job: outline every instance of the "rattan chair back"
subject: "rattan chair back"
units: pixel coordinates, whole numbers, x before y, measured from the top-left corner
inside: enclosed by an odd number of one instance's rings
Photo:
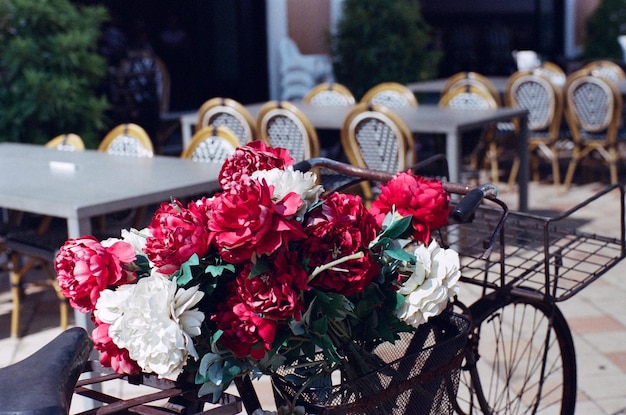
[[[561,123],[563,116],[563,97],[561,88],[559,88],[538,68],[533,71],[518,71],[511,76],[507,82],[505,97],[508,107],[527,109],[528,113],[528,148],[531,155],[531,166],[535,180],[539,180],[538,163],[540,154],[549,159],[552,164],[554,185],[558,186],[560,182],[559,161],[559,150],[557,143],[560,138]],[[515,180],[519,166],[515,165],[511,173],[511,180]]]
[[[324,106],[341,105],[346,106],[355,104],[355,98],[348,88],[343,85],[336,83],[322,83],[311,89],[303,99],[304,102],[316,105]]]
[[[213,125],[198,130],[194,135],[189,145],[182,151],[181,158],[189,159],[196,162],[213,163],[220,165],[230,156],[235,152],[236,148],[241,145],[237,137],[228,127]]]
[[[229,128],[237,137],[240,143],[244,144],[258,138],[255,120],[246,108],[242,104],[235,100],[229,98],[215,97],[204,102],[200,108],[198,114],[197,128],[202,128],[211,125],[224,126]]]
[[[611,81],[617,83],[618,81],[626,79],[626,74],[622,67],[616,63],[608,60],[596,60],[585,65],[581,70],[589,72],[594,75],[602,76]]]
[[[351,164],[365,168],[395,173],[407,169],[415,160],[414,144],[412,134],[402,119],[397,116],[393,111],[382,105],[360,103],[351,110],[346,117],[341,133],[341,142],[345,153]],[[373,195],[369,183],[363,182],[362,189],[366,200],[371,200]]]
[[[362,103],[386,106],[391,109],[406,107],[417,106],[418,102],[412,91],[402,84],[394,82],[384,82],[373,87],[366,92],[360,101]]]
[[[562,68],[553,62],[545,61],[539,66],[535,70],[535,72],[545,76],[556,86],[559,88],[563,87],[566,81],[566,74]]]
[[[501,98],[500,93],[493,83],[485,76],[479,73],[470,71],[471,72],[459,72],[447,78],[441,91],[441,95],[442,97],[450,91],[459,87],[469,85],[478,88],[484,89],[491,94],[496,102],[497,106],[501,106]]]
[[[262,106],[259,112],[257,120],[257,128],[259,132],[260,139],[273,147],[280,147],[288,149],[292,157],[296,162],[319,156],[319,143],[317,134],[313,126],[301,110],[291,103],[287,101],[269,101]]]
[[[68,133],[59,135],[48,141],[45,145],[46,147],[55,149],[63,151],[81,151],[85,149],[84,143],[82,139],[79,135],[72,133]]]
[[[119,155],[135,157],[152,157],[154,153],[153,145],[147,132],[139,125],[132,123],[126,123],[117,126],[110,131],[99,145],[98,150],[114,155]]]
[[[565,189],[569,188],[578,162],[592,153],[598,154],[609,165],[612,185],[617,183],[617,161],[620,157],[617,148],[618,129],[620,124],[623,105],[622,97],[613,82],[589,69],[582,69],[571,74],[568,78],[564,88],[565,106],[564,110],[566,118],[574,143],[574,149],[565,180]]]

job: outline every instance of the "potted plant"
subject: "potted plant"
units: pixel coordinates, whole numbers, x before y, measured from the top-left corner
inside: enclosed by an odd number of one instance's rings
[[[390,81],[404,83],[431,78],[435,72],[442,53],[434,49],[431,43],[432,33],[430,26],[422,18],[419,2],[411,0],[398,0],[391,2],[384,0],[343,0],[343,13],[332,41],[332,51],[335,75],[338,81],[348,87],[356,97],[361,97],[367,89],[379,83]]]
[[[0,100],[0,140],[19,142],[44,143],[58,134],[73,132],[79,134],[89,147],[95,147],[99,136],[105,127],[105,110],[109,107],[106,98],[99,96],[97,91],[107,71],[106,62],[96,51],[101,24],[107,17],[106,9],[101,6],[77,7],[68,0],[3,0],[0,4]]]

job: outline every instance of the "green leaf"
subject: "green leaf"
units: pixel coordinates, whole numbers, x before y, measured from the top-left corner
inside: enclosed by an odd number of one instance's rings
[[[403,249],[391,249],[389,250],[385,250],[385,254],[397,260],[403,261],[404,262],[413,263],[415,260],[415,256],[412,254]]]
[[[197,254],[193,254],[187,261],[183,263],[178,271],[173,274],[173,277],[176,277],[178,286],[184,286],[193,280],[193,276],[191,267],[199,265],[199,259]]]
[[[311,328],[315,334],[323,335],[326,334],[328,330],[328,323],[327,318],[326,316],[322,316],[322,317],[312,322],[311,323]]]
[[[218,277],[224,274],[225,271],[230,271],[228,272],[234,273],[235,272],[235,268],[233,264],[230,264],[226,263],[228,264],[212,265],[208,265],[205,269],[205,273],[212,275],[214,277]]]
[[[250,273],[249,278],[250,279],[268,272],[269,268],[269,264],[266,257],[259,257],[256,262],[253,266]]]
[[[397,239],[406,236],[407,231],[411,229],[412,216],[410,215],[394,221],[380,234],[381,239],[384,237],[392,239]]]

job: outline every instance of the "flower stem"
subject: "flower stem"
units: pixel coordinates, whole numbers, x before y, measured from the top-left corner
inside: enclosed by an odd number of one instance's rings
[[[342,257],[323,265],[316,267],[308,278],[308,282],[310,282],[318,275],[322,272],[329,269],[336,267],[338,265],[348,261],[362,258],[366,255],[362,250],[353,254]],[[345,270],[339,269],[342,271],[346,272],[349,270]]]

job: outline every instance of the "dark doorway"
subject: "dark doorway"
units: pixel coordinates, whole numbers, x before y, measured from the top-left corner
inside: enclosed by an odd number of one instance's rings
[[[197,109],[205,100],[217,96],[229,97],[244,103],[264,101],[269,97],[268,85],[265,16],[265,2],[253,0],[106,0],[101,2],[109,9],[113,22],[127,37],[129,42],[147,42],[157,55],[165,62],[171,77],[170,111]],[[88,4],[89,0],[76,2]]]

